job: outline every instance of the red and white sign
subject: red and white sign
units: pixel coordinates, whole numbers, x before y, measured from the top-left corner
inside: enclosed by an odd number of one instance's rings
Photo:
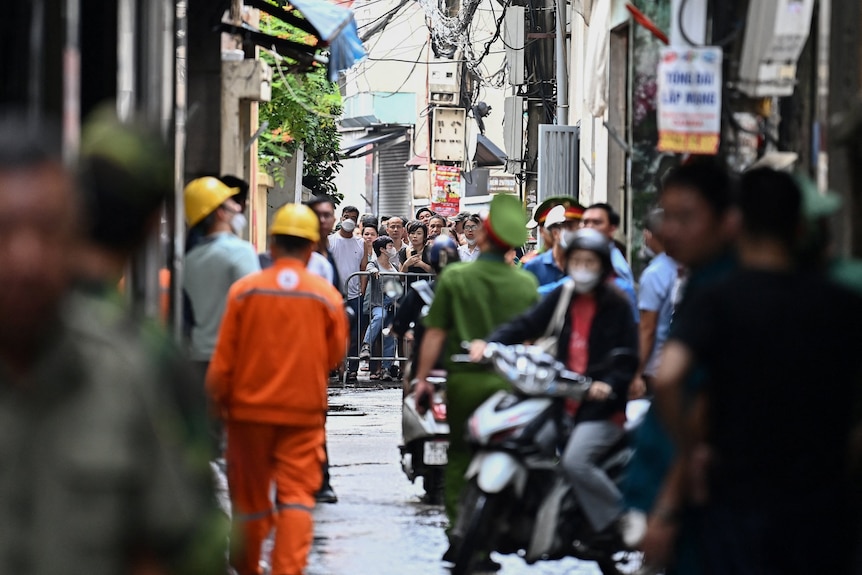
[[[431,164],[431,181],[432,185],[431,198],[431,210],[438,214],[448,217],[456,216],[460,210],[461,171],[460,167]]]

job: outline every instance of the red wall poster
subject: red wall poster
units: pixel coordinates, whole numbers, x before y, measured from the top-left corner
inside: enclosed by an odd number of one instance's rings
[[[436,213],[448,217],[458,215],[460,208],[461,171],[459,167],[431,164],[431,182],[432,186],[431,201],[431,209]]]

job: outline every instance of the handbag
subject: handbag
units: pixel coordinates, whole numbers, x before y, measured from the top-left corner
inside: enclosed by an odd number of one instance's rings
[[[574,288],[574,282],[570,280],[564,283],[562,288],[561,293],[550,322],[544,334],[534,342],[534,345],[540,348],[547,353],[557,357],[559,336],[562,329],[569,306]]]

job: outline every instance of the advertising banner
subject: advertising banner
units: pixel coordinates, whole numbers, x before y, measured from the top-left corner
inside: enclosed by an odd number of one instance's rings
[[[722,66],[722,52],[720,48],[687,48],[665,47],[661,49],[657,78],[657,116],[659,137],[658,150],[667,152],[699,154],[718,154],[721,124]]]
[[[436,213],[448,217],[456,216],[460,210],[461,171],[459,167],[431,164],[431,182],[432,186],[431,199],[431,209]]]

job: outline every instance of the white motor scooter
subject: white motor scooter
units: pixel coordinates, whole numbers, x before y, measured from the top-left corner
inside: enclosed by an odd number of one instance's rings
[[[416,408],[416,397],[412,385],[402,403],[402,426],[403,444],[399,446],[402,470],[413,483],[417,477],[422,477],[425,494],[422,501],[431,504],[442,504],[445,468],[448,462],[449,426],[447,419],[445,396],[445,372],[434,371],[427,381],[435,386],[433,398],[428,398],[425,413],[420,415]]]
[[[597,538],[590,530],[573,490],[559,469],[559,454],[571,428],[565,409],[565,398],[581,400],[593,382],[591,378],[569,371],[561,363],[538,347],[489,343],[485,350],[485,361],[512,384],[512,391],[499,391],[478,407],[468,421],[467,439],[475,451],[466,474],[467,484],[462,494],[458,519],[452,530],[452,575],[470,574],[475,561],[493,551],[520,554],[527,563],[570,556],[597,562],[603,575],[622,575],[639,566],[639,556],[628,548],[622,540]],[[611,447],[598,463],[612,480],[620,482],[634,451],[624,436],[617,444]],[[628,349],[613,350],[606,361],[608,365],[623,365],[637,362],[637,356]],[[470,361],[469,356],[454,356],[453,361]]]

